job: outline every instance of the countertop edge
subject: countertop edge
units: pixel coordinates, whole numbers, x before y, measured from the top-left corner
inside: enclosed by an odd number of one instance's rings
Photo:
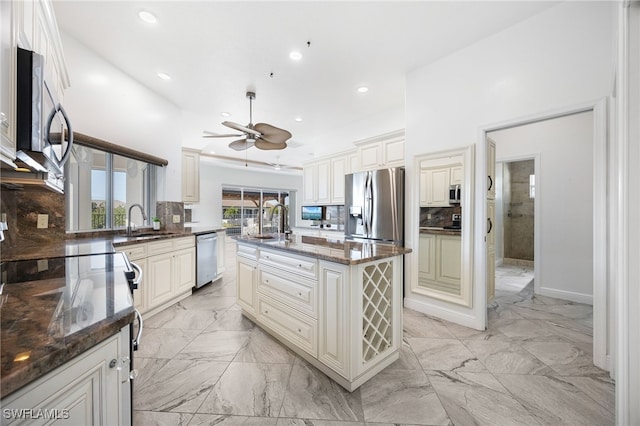
[[[36,362],[23,369],[18,370],[6,376],[2,376],[2,382],[0,386],[0,398],[3,399],[56,369],[117,333],[123,328],[135,320],[135,309],[131,307],[122,311],[116,319],[104,320],[78,332],[73,335],[73,341],[41,358]]]

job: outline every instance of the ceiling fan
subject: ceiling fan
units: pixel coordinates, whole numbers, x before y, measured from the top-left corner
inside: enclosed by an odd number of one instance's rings
[[[266,150],[280,150],[287,147],[286,141],[292,137],[292,134],[286,130],[264,123],[257,123],[254,125],[252,121],[252,102],[256,97],[255,92],[247,91],[245,96],[249,99],[250,105],[250,122],[246,127],[233,122],[227,121],[222,122],[223,125],[238,131],[242,132],[242,134],[220,134],[208,131],[204,131],[204,138],[215,138],[244,136],[244,138],[231,142],[228,146],[237,151],[247,150],[253,146],[259,149]]]

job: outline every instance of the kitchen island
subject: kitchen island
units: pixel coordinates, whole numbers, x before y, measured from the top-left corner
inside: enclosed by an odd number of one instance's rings
[[[280,234],[271,236],[237,236],[237,301],[244,314],[288,347],[348,390],[352,391],[399,358],[402,341],[402,313],[403,255],[412,252],[407,247],[368,241],[350,241],[304,236],[287,236]]]

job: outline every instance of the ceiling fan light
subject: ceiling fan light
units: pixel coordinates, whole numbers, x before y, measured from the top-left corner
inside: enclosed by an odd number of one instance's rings
[[[154,15],[150,12],[143,10],[138,13],[139,20],[140,19],[145,22],[150,24],[154,24],[157,23],[157,19],[155,15]]]

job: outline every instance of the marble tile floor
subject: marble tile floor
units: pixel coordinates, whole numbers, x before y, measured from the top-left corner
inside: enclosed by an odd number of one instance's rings
[[[496,289],[514,292],[518,292],[527,286],[534,278],[534,272],[532,267],[502,264],[497,266],[495,271]]]
[[[404,309],[404,341],[400,359],[351,394],[243,317],[233,299],[235,292],[235,258],[232,244],[228,245],[224,278],[197,291],[190,297],[146,321],[143,343],[135,361],[139,374],[134,385],[134,425],[289,425],[293,426],[410,425],[614,425],[614,385],[608,374],[591,364],[591,307],[534,295],[528,287],[518,292],[497,289],[496,302],[490,310],[488,331],[477,331]]]

